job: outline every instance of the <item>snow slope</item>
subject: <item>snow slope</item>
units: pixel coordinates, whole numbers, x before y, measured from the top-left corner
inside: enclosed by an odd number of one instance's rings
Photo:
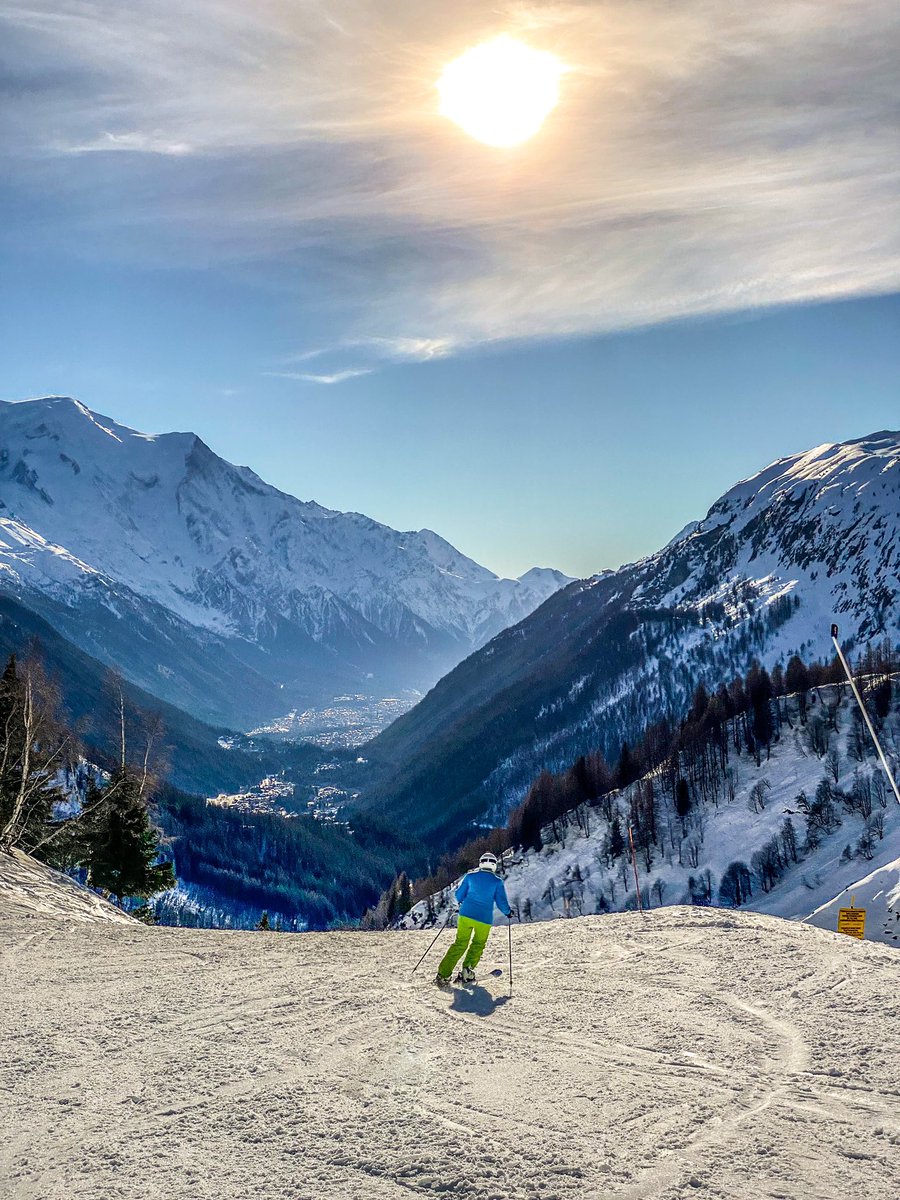
[[[680,909],[515,928],[515,995],[508,999],[505,978],[447,996],[427,981],[438,951],[413,978],[408,970],[429,943],[426,933],[285,935],[74,925],[4,910],[0,914],[5,967],[0,985],[0,1124],[0,1193],[16,1200],[357,1200],[458,1196],[463,1200],[822,1200],[897,1200],[900,1135],[893,1014],[900,985],[900,959],[888,950],[760,915]],[[500,930],[490,942],[484,966],[504,965],[507,946]]]
[[[879,941],[895,947],[900,946],[900,856],[885,865],[877,867],[863,878],[852,881],[833,899],[816,909],[808,918],[810,923],[824,929],[836,929],[839,909],[852,906],[866,910],[865,933],[867,940]]]
[[[0,853],[0,912],[20,918],[56,917],[78,922],[136,925],[135,920],[95,893],[80,886],[71,879],[15,849],[11,854]]]
[[[867,738],[862,763],[849,754],[849,741],[855,726],[855,703],[845,688],[845,694],[837,711],[838,734],[831,734],[830,747],[837,752],[838,780],[831,780],[824,758],[812,750],[808,726],[799,722],[794,698],[783,701],[794,726],[785,723],[770,756],[757,764],[753,754],[732,752],[729,767],[735,797],[703,805],[698,797],[684,827],[675,815],[657,779],[660,841],[652,850],[652,867],[639,854],[639,872],[644,905],[691,903],[692,879],[698,902],[705,901],[703,878],[709,872],[713,904],[717,903],[722,876],[731,862],[740,861],[752,866],[753,854],[778,834],[787,818],[793,822],[800,857],[767,892],[755,872],[747,909],[794,919],[811,919],[823,928],[836,929],[836,893],[855,890],[860,908],[866,895],[876,907],[866,929],[869,937],[895,944],[900,928],[890,928],[886,908],[900,897],[897,856],[900,852],[900,808],[887,785],[882,790],[884,805],[876,798],[872,801],[872,821],[835,803],[842,823],[814,849],[805,847],[805,819],[796,802],[801,790],[811,800],[821,779],[828,778],[835,789],[851,794],[857,775],[872,782],[874,792],[881,782],[881,767]],[[573,819],[557,821],[560,838],[555,840],[550,826],[543,829],[543,849],[510,856],[506,865],[506,886],[510,901],[521,909],[528,901],[533,921],[596,913],[600,899],[612,912],[636,907],[632,864],[626,854],[609,867],[603,851],[609,828],[600,807],[581,811],[588,832]],[[886,749],[895,764],[900,760],[900,709],[896,706],[880,732]],[[827,686],[811,694],[809,722],[817,721],[824,703],[834,703],[836,689]],[[612,801],[627,837],[630,788]],[[427,902],[422,901],[403,920],[408,928],[427,920]],[[446,891],[431,898],[439,921],[451,896]],[[859,847],[867,826],[875,830],[865,852]],[[755,789],[762,801],[752,800]],[[868,883],[857,882],[867,873]]]
[[[226,463],[192,433],[143,434],[129,429],[67,397],[0,404],[0,586],[43,604],[42,612],[83,648],[112,658],[105,631],[117,618],[131,629],[132,640],[149,643],[143,657],[123,639],[119,666],[137,682],[196,713],[195,692],[179,685],[180,641],[207,648],[209,660],[225,650],[287,691],[279,711],[268,696],[270,718],[288,710],[296,699],[333,694],[373,677],[372,690],[425,686],[503,628],[522,618],[569,579],[557,571],[532,569],[519,580],[500,579],[429,530],[401,533],[359,514],[336,512],[280,492],[246,468]],[[241,688],[230,705],[240,710]]]

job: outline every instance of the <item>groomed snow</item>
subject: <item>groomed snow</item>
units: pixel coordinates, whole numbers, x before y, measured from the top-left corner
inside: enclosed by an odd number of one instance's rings
[[[105,923],[79,924],[4,903],[0,916],[4,961],[0,1017],[4,1051],[0,1064],[0,1195],[20,1200],[382,1200],[453,1195],[470,1200],[819,1200],[896,1200],[900,1187],[895,1025],[900,959],[889,949],[758,914],[679,908],[515,927],[515,995],[508,999],[506,976],[448,996],[430,985],[438,948],[414,978],[408,974],[432,933],[278,935],[158,929]],[[498,928],[487,950],[485,969],[506,965],[506,932]]]

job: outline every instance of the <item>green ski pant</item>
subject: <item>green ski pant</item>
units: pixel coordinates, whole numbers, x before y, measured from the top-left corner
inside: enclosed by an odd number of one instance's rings
[[[459,915],[456,938],[444,956],[438,968],[438,974],[443,978],[449,978],[462,955],[466,954],[463,966],[474,969],[480,960],[492,928],[489,924]]]

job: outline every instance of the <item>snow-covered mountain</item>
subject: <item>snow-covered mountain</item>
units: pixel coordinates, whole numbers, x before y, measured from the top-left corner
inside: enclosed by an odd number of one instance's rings
[[[67,397],[0,404],[0,586],[32,604],[65,635],[161,697],[209,719],[243,725],[356,688],[379,696],[399,688],[423,688],[509,624],[517,622],[569,580],[554,570],[533,569],[517,580],[500,579],[429,530],[400,533],[360,514],[335,512],[280,492],[246,468],[226,463],[192,433],[145,434],[131,430]]]
[[[446,676],[425,700],[381,734],[368,748],[382,772],[369,791],[379,804],[440,842],[458,837],[472,820],[502,821],[542,768],[556,769],[599,747],[614,762],[622,745],[660,716],[681,717],[699,680],[713,687],[747,670],[754,657],[770,667],[797,651],[808,660],[831,655],[830,623],[837,620],[846,648],[888,636],[895,644],[900,636],[900,432],[881,432],[854,441],[824,445],[781,460],[735,486],[656,555],[566,588],[517,626],[504,632]]]
[[[707,799],[694,789],[692,810],[680,818],[666,789],[663,770],[658,770],[596,806],[583,805],[542,829],[542,848],[506,855],[506,893],[524,920],[542,920],[637,908],[633,865],[625,841],[634,803],[652,786],[656,841],[640,845],[635,857],[644,908],[683,904],[741,907],[791,919],[803,919],[835,931],[838,907],[849,904],[853,892],[856,906],[868,908],[866,938],[900,945],[900,810],[867,736],[857,737],[858,711],[846,687],[825,687],[812,694],[807,719],[799,714],[796,696],[780,700],[781,733],[768,755],[734,751]],[[433,916],[442,921],[451,897],[449,889],[415,906],[402,922],[403,927],[420,927]],[[892,762],[900,763],[900,704],[896,704],[882,726],[880,738]],[[820,806],[806,812],[814,798],[823,798]],[[732,884],[741,875],[740,895]]]

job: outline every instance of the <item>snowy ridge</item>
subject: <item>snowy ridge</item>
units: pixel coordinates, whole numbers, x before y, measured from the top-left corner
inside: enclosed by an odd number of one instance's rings
[[[23,597],[42,597],[47,619],[71,616],[66,633],[78,632],[77,609],[97,626],[109,615],[142,622],[142,639],[162,644],[176,636],[202,641],[248,643],[264,652],[253,667],[277,675],[266,654],[295,664],[272,681],[290,687],[291,675],[322,676],[325,695],[336,681],[346,683],[390,675],[392,654],[400,665],[383,687],[430,685],[445,670],[512,622],[518,621],[569,580],[559,572],[532,570],[518,580],[502,579],[464,556],[431,531],[399,532],[359,514],[335,512],[279,492],[246,467],[233,466],[217,456],[193,433],[138,433],[65,397],[0,404],[0,584]],[[148,664],[132,672],[144,686],[161,685]]]
[[[861,641],[897,629],[897,601],[900,594],[900,433],[884,431],[850,442],[824,445],[779,461],[734,487],[712,506],[706,518],[667,549],[679,548],[688,571],[685,580],[667,588],[664,581],[649,585],[641,592],[667,604],[712,602],[723,597],[735,577],[753,581],[765,603],[801,588],[811,591],[821,575],[831,603],[828,608],[846,624],[845,634]],[[732,579],[717,579],[713,587],[706,586],[713,567],[729,570]],[[820,630],[810,630],[811,637],[821,639]]]
[[[796,653],[808,661],[831,658],[830,624],[836,620],[847,652],[883,638],[900,645],[900,432],[882,431],[853,441],[823,445],[778,461],[731,489],[657,554],[566,588],[513,629],[506,630],[446,678],[432,694],[377,739],[370,750],[409,782],[397,804],[402,810],[414,804],[416,793],[430,795],[439,779],[441,812],[458,807],[467,817],[501,824],[542,768],[557,770],[598,747],[610,761],[654,719],[684,713],[699,681],[711,688],[748,669],[754,657],[770,670]],[[461,760],[478,761],[478,783],[457,784],[450,765]]]

